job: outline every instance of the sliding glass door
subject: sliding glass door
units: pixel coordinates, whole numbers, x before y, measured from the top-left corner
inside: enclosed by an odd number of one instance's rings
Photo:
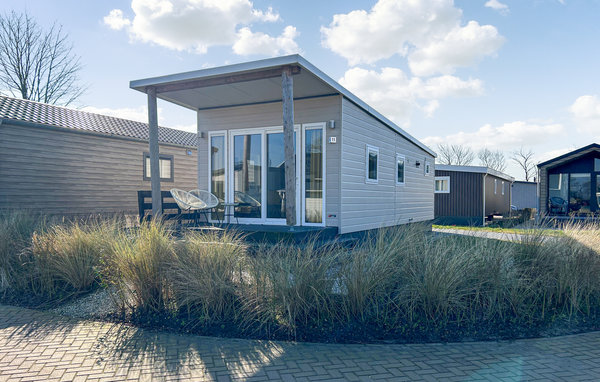
[[[267,154],[267,193],[266,197],[267,213],[267,219],[286,219],[286,211],[285,207],[286,193],[285,186],[286,182],[285,169],[285,158],[284,139],[283,132],[266,132]],[[297,153],[297,140],[295,131],[294,136],[294,152]],[[299,168],[297,165],[296,171],[298,174]],[[298,182],[296,182],[296,190],[297,188]]]
[[[262,155],[262,134],[241,134],[233,136],[233,194],[236,205],[234,208],[234,216],[238,218],[262,219]]]
[[[285,151],[282,127],[232,130],[226,132],[214,132],[210,134],[209,173],[210,190],[221,200],[233,204],[233,213],[239,223],[262,224],[286,224],[286,198]],[[296,178],[295,183],[297,224],[306,225],[324,225],[324,161],[325,157],[324,132],[325,123],[295,126],[294,139],[294,152],[302,154],[296,156]]]

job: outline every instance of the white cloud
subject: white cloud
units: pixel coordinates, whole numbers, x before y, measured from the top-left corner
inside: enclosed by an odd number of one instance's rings
[[[488,25],[481,26],[475,21],[470,21],[465,27],[457,27],[450,31],[443,38],[435,40],[410,54],[408,60],[411,71],[416,75],[421,76],[427,76],[439,73],[449,74],[454,72],[457,67],[468,67],[480,61],[485,56],[493,56],[503,43],[505,39],[498,32],[495,27]]]
[[[488,7],[497,11],[501,13],[502,14],[507,14],[509,11],[509,6],[497,0],[490,0],[485,3],[485,7]]]
[[[481,95],[483,91],[483,83],[477,79],[464,80],[450,75],[430,78],[426,80],[414,77],[410,78],[399,68],[384,67],[379,71],[354,68],[347,71],[344,76],[339,82],[384,115],[402,125],[408,124],[412,109],[421,108],[428,117],[439,107],[439,99],[451,97],[464,97]]]
[[[237,40],[233,46],[233,51],[239,55],[261,55],[274,56],[284,54],[290,54],[299,52],[300,50],[294,39],[299,35],[294,26],[287,26],[279,37],[273,37],[261,32],[253,32],[247,27],[240,29]]]
[[[496,149],[504,149],[513,150],[523,146],[528,147],[542,144],[554,140],[558,136],[564,133],[564,127],[560,124],[542,124],[530,123],[523,121],[516,121],[497,126],[486,124],[474,132],[467,132],[461,131],[457,133],[448,135],[444,137],[438,136],[427,137],[421,140],[430,147],[434,147],[438,144],[444,143],[466,145],[471,147],[476,150],[486,147],[492,147]]]
[[[585,95],[577,98],[573,104],[569,108],[569,110],[572,114],[578,127],[578,131],[595,135],[596,137],[600,136],[600,98],[596,95]]]
[[[131,21],[123,17],[123,12],[119,9],[112,9],[108,15],[103,18],[103,22],[113,30],[120,30],[131,25]]]
[[[461,27],[462,11],[455,7],[452,0],[379,0],[370,11],[356,10],[346,14],[333,15],[333,20],[328,27],[321,28],[323,46],[347,59],[352,66],[362,63],[372,64],[380,60],[397,55],[408,57],[413,73],[420,75],[431,75],[437,73],[450,73],[457,67],[475,64],[485,56],[493,54],[502,45],[504,38],[500,36],[495,27],[490,25],[480,25],[474,20]]]
[[[209,47],[220,45],[233,45],[242,37],[246,36],[243,32],[243,26],[256,22],[271,22],[280,20],[279,15],[269,8],[265,11],[254,8],[253,3],[248,0],[132,0],[131,5],[134,15],[131,20],[124,17],[121,9],[114,9],[104,19],[104,23],[112,29],[126,29],[131,39],[144,42],[152,43],[175,50],[205,53]],[[286,36],[286,32],[281,36],[273,39],[277,40]],[[270,36],[261,34],[262,39]]]

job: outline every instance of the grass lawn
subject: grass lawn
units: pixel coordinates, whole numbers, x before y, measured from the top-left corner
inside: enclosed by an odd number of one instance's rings
[[[511,234],[524,234],[522,235],[540,234],[548,236],[563,236],[564,234],[563,230],[551,229],[532,228],[528,229],[512,228],[490,227],[459,226],[451,225],[435,225],[435,224],[431,226],[435,229],[444,229],[459,230],[472,231],[493,232]]]

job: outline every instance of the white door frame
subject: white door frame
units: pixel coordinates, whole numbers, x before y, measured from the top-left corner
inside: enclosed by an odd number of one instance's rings
[[[296,136],[296,224],[307,226],[325,226],[326,212],[326,129],[326,122],[299,124],[293,125]],[[261,135],[261,218],[233,218],[243,224],[286,225],[286,219],[267,218],[266,202],[267,196],[267,134],[284,132],[282,126],[265,127],[225,130],[211,131],[208,135],[208,190],[212,193],[212,184],[211,141],[213,137],[220,136],[225,137],[225,176],[224,181],[225,201],[231,204],[234,200],[234,137],[240,135]],[[305,134],[307,130],[316,130],[321,128],[322,140],[322,172],[323,176],[322,205],[322,223],[306,223],[306,211],[305,188],[306,176],[304,163],[306,159]],[[217,221],[211,218],[211,222]]]

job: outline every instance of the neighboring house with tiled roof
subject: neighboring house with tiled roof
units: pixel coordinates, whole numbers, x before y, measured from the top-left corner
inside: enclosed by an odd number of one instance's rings
[[[94,213],[137,213],[137,190],[150,190],[148,162],[148,126],[144,123],[26,100],[0,96],[0,209],[29,209],[40,213],[67,215],[84,215]],[[196,134],[163,127],[159,127],[162,188],[166,190],[174,187],[189,189],[196,188]]]

